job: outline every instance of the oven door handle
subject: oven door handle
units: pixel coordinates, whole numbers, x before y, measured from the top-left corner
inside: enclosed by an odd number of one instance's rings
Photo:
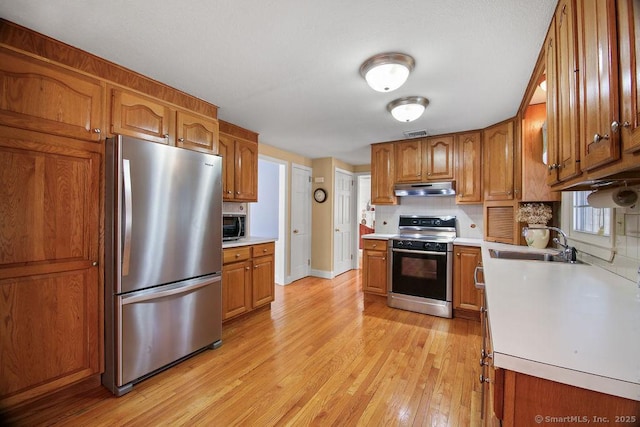
[[[448,256],[446,255],[450,252],[442,252],[424,251],[414,250],[400,249],[392,248],[391,251],[394,252],[408,253],[415,254],[435,255],[440,256]]]

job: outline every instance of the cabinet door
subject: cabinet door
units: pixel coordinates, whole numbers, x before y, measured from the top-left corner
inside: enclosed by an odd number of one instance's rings
[[[636,0],[622,0],[617,2],[618,10],[618,22],[620,70],[621,110],[620,124],[622,128],[622,136],[623,152],[630,153],[640,150],[640,65],[640,11],[640,2]]]
[[[104,88],[97,80],[29,58],[25,58],[11,53],[0,52],[0,119],[5,125],[90,141],[99,141],[101,136],[102,118],[104,99]]]
[[[582,161],[584,170],[590,170],[609,163],[620,158],[620,132],[613,132],[610,124],[618,119],[618,88],[617,51],[615,9],[615,2],[611,0],[581,0],[577,6],[579,44],[582,76],[581,82],[580,119],[582,148],[583,152]]]
[[[405,141],[394,144],[395,154],[395,160],[396,164],[395,169],[396,173],[395,178],[395,182],[420,182],[422,178],[422,140],[417,140]]]
[[[231,136],[221,133],[219,136],[218,154],[223,157],[223,172],[222,176],[223,200],[228,201],[234,200],[235,189],[234,184],[235,186],[235,140]]]
[[[245,313],[251,309],[251,293],[252,263],[250,261],[227,264],[223,265],[222,280],[222,316],[223,320]]]
[[[176,138],[178,147],[209,153],[218,154],[218,124],[217,120],[207,118],[183,111],[178,111],[176,120],[177,122],[177,131]]]
[[[394,183],[395,171],[394,148],[393,143],[385,143],[381,144],[373,144],[371,147],[371,182],[372,188],[371,190],[372,204],[384,204],[391,205],[396,204],[396,198],[394,194]]]
[[[425,161],[423,172],[423,178],[428,181],[452,180],[454,173],[453,165],[454,151],[454,136],[445,136],[441,137],[428,138],[423,145],[424,152],[423,157]]]
[[[558,183],[558,125],[557,96],[557,88],[558,84],[557,80],[556,35],[556,23],[554,17],[551,22],[548,34],[544,44],[545,54],[545,58],[546,86],[547,84],[546,99],[547,131],[547,156],[546,160],[547,168],[547,177],[546,181],[549,186]]]
[[[168,106],[150,98],[120,89],[112,89],[112,106],[111,129],[112,133],[124,135],[139,138],[158,143],[173,145],[171,134],[172,127],[170,121],[171,121],[172,111]]]
[[[556,50],[557,70],[555,90],[557,98],[557,114],[556,127],[557,137],[557,151],[556,166],[558,170],[558,180],[563,181],[581,173],[580,166],[580,153],[578,111],[578,89],[577,84],[579,71],[577,63],[576,16],[575,0],[563,0],[559,6],[556,18],[557,49]]]
[[[240,201],[257,202],[257,188],[258,184],[257,180],[258,166],[258,144],[254,142],[240,139],[235,140],[235,188],[234,199]]]
[[[460,204],[467,203],[482,203],[482,170],[481,165],[482,159],[481,132],[464,133],[457,136],[457,163],[456,170],[457,174],[456,191],[456,202]]]
[[[363,291],[383,295],[387,294],[387,251],[368,250],[363,251]]]
[[[100,372],[102,333],[100,320],[102,293],[98,272],[101,156],[91,150],[100,150],[95,144],[75,140],[73,147],[68,139],[4,127],[0,132],[0,210],[2,217],[0,231],[0,283],[0,346],[3,355],[0,359],[0,400],[18,401],[54,390]],[[92,148],[83,151],[82,145]]]
[[[475,268],[481,265],[481,257],[480,248],[476,247],[455,246],[454,251],[455,255],[454,260],[454,293],[453,297],[454,301],[454,310],[459,311],[460,317],[466,317],[479,318],[480,308],[482,301],[482,291],[475,288],[474,276]]]
[[[274,259],[273,255],[254,258],[253,263],[253,275],[252,298],[252,307],[256,308],[274,301],[275,285],[274,278],[275,272]]]
[[[514,198],[514,144],[513,121],[509,121],[486,129],[483,132],[484,150],[483,148],[484,166],[484,201],[511,200]]]

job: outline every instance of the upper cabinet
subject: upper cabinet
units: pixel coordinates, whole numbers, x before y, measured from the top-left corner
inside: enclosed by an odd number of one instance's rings
[[[227,201],[248,202],[256,202],[258,191],[258,134],[229,123],[220,121],[219,147],[218,152],[223,158],[223,200]]]
[[[218,123],[216,119],[203,116],[196,113],[178,109],[160,100],[120,88],[111,87],[111,133],[125,135],[150,141],[213,154],[218,154]]]
[[[371,192],[372,204],[396,204],[397,199],[394,194],[395,161],[394,150],[394,143],[380,143],[371,145]]]
[[[457,161],[455,169],[456,171],[456,202],[460,204],[469,203],[482,203],[482,153],[481,132],[477,131],[461,134],[456,136],[457,155],[456,156]]]
[[[454,176],[453,162],[454,156],[454,137],[450,135],[427,138],[423,143],[423,158],[425,162],[423,169],[422,177],[424,181],[443,181],[452,180]]]
[[[483,132],[483,138],[484,146],[483,150],[484,164],[484,200],[489,201],[510,200],[514,200],[514,151],[515,147],[514,134],[514,122],[511,120],[486,128]]]
[[[617,59],[616,20],[616,9],[614,0],[583,0],[577,3],[579,66],[581,72],[580,96],[581,94],[580,113],[581,136],[583,153],[582,166],[587,171],[614,161],[620,158],[620,132],[611,125],[619,120],[617,91],[618,87],[617,63]],[[559,56],[563,55],[560,48]]]
[[[104,85],[99,81],[75,72],[14,53],[2,50],[0,54],[0,85],[3,89],[0,93],[0,120],[6,125],[89,141],[99,141],[101,137],[102,112],[104,107]]]
[[[441,181],[452,180],[454,175],[454,136],[442,136],[423,139],[419,139],[402,141],[394,143],[395,155],[395,182],[400,183],[420,182],[429,181]]]
[[[546,45],[547,93],[548,137],[548,170],[547,183],[552,184],[572,178],[580,174],[580,142],[578,108],[578,79],[580,72],[577,62],[576,13],[575,0],[561,0],[551,25]]]
[[[640,150],[640,83],[640,65],[638,61],[640,50],[640,2],[631,0],[622,0],[617,3],[618,20],[619,52],[619,68],[621,99],[621,111],[619,123],[621,127],[622,148],[624,153],[632,153]]]
[[[170,138],[174,131],[171,121],[171,112],[170,107],[160,101],[122,89],[114,89],[111,90],[112,102],[111,107],[111,132],[114,134],[124,135],[164,144],[170,144]]]
[[[177,137],[176,146],[206,153],[218,153],[219,130],[217,120],[205,117],[185,111],[177,111],[176,116],[177,126],[176,139]]]

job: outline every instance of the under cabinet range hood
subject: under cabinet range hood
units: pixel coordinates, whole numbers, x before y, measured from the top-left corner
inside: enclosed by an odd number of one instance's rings
[[[439,196],[455,196],[455,181],[450,182],[429,182],[421,183],[395,184],[394,191],[395,196],[411,196],[416,197]]]

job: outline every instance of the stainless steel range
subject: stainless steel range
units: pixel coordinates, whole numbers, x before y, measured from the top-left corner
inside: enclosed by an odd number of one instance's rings
[[[438,217],[401,215],[399,219],[399,234],[388,241],[389,278],[388,306],[448,318],[452,318],[452,260],[453,242],[456,236],[456,218],[452,216]]]

